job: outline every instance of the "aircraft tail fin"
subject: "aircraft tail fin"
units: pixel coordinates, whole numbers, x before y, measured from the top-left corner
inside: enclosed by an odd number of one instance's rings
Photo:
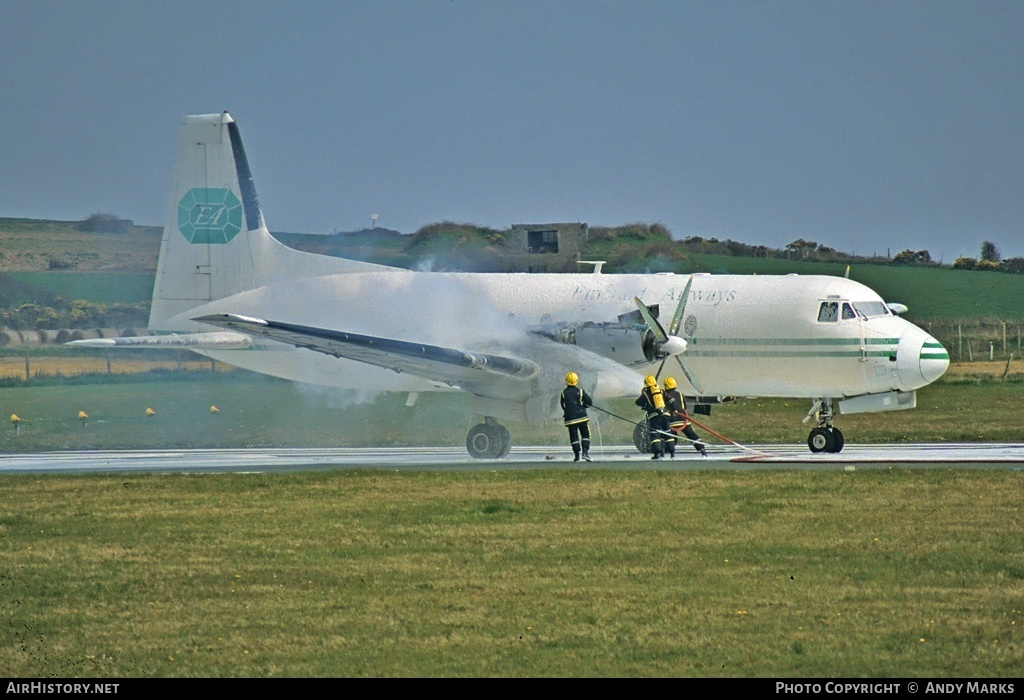
[[[214,300],[275,282],[318,275],[389,269],[382,265],[302,252],[285,246],[270,235],[261,212],[254,183],[237,124],[228,112],[185,116],[181,125],[171,198],[161,243],[149,323],[149,329],[160,331],[193,331],[202,328],[185,317],[188,310]]]

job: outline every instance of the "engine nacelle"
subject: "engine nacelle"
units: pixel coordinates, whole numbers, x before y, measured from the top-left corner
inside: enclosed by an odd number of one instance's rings
[[[585,350],[613,360],[626,366],[641,365],[657,359],[657,341],[649,330],[618,324],[600,324],[588,323],[574,329],[572,333],[572,343]]]
[[[637,366],[659,361],[673,355],[678,355],[686,350],[687,341],[677,336],[669,336],[662,342],[641,318],[637,311],[622,315],[616,322],[587,322],[577,325],[533,328],[531,332],[562,344],[574,345],[626,366]]]

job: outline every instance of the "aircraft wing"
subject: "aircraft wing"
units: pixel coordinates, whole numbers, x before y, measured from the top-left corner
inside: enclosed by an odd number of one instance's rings
[[[196,318],[192,320],[271,339],[284,343],[338,357],[358,361],[463,388],[481,381],[487,375],[518,380],[531,380],[540,374],[540,367],[531,360],[387,338],[313,327],[232,314],[215,314]]]

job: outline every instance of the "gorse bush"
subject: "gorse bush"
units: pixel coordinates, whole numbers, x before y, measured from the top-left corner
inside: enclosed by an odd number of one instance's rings
[[[84,220],[76,224],[75,228],[79,231],[97,233],[107,233],[118,234],[127,233],[134,225],[132,220],[121,218],[113,214],[107,213],[94,213]]]
[[[26,303],[10,309],[0,308],[0,328],[25,330],[83,329],[121,327],[146,327],[148,323],[149,303],[123,304],[125,303],[101,304],[80,300],[70,302],[58,297],[54,306],[46,306],[35,303]]]

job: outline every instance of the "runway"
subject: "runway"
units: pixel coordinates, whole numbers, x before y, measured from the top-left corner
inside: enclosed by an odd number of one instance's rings
[[[464,449],[454,447],[440,448],[412,447],[390,448],[283,448],[87,451],[0,455],[0,474],[133,473],[154,472],[175,473],[215,472],[258,473],[337,469],[430,470],[620,469],[677,471],[719,469],[745,470],[766,469],[806,469],[852,471],[859,469],[916,468],[1024,469],[1024,445],[995,443],[847,445],[840,454],[812,454],[803,444],[711,448],[706,459],[690,449],[681,447],[674,459],[653,460],[627,445],[592,448],[593,462],[574,463],[568,446],[515,446],[504,460],[479,460],[469,457]]]

